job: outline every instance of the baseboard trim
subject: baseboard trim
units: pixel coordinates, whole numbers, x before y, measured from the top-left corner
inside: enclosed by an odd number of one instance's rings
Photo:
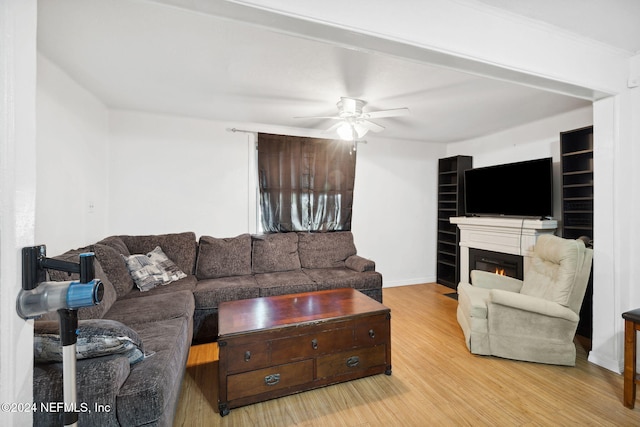
[[[397,287],[428,283],[436,283],[436,277],[418,278],[404,280],[390,281],[384,281],[384,275],[383,278],[383,288]]]
[[[621,374],[623,371],[623,362],[620,360],[610,358],[599,354],[595,351],[592,350],[589,354],[587,360],[591,363],[595,364],[616,373]]]

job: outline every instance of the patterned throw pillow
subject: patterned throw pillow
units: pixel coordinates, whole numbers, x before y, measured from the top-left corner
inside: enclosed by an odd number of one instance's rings
[[[143,292],[150,290],[159,285],[165,285],[185,277],[187,275],[179,269],[166,255],[158,245],[154,250],[145,255],[140,254],[136,254],[128,256],[122,256],[133,279],[137,287]]]
[[[166,277],[162,284],[165,285],[178,280],[186,277],[187,275],[170,259],[168,257],[163,251],[159,245],[154,250],[148,253],[147,255],[152,262],[161,270],[166,274]]]

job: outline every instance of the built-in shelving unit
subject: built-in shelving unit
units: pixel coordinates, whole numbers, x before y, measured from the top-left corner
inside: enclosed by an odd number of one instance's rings
[[[566,132],[560,133],[562,180],[562,213],[563,237],[568,238],[577,238],[583,236],[593,237],[593,126]]]
[[[574,239],[584,236],[588,237],[593,246],[593,213],[594,205],[593,176],[594,172],[593,163],[593,126],[560,133],[561,168],[562,176],[562,237]],[[588,284],[580,314],[580,321],[577,332],[581,336],[592,338],[592,305],[593,285],[591,276]]]
[[[460,276],[460,250],[459,245],[460,233],[456,225],[450,223],[449,218],[464,215],[464,170],[472,168],[472,156],[455,156],[439,159],[438,176],[438,215],[437,238],[437,282],[453,289],[457,287]]]

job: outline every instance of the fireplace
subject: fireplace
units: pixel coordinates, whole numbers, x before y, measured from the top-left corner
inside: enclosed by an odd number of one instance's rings
[[[469,268],[473,268],[469,260],[470,249],[477,249],[502,254],[513,255],[522,259],[522,278],[524,276],[531,259],[537,238],[543,234],[553,234],[557,227],[557,222],[553,220],[541,220],[500,217],[451,217],[450,222],[457,225],[460,230],[460,258],[459,262],[460,276],[460,281],[469,282]]]
[[[473,248],[469,248],[469,271],[476,270],[480,270],[502,275],[512,277],[518,279],[523,280],[523,258],[522,256],[479,249]]]

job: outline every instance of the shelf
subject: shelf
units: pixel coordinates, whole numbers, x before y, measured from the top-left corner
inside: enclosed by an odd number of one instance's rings
[[[578,151],[563,153],[562,156],[565,157],[584,155],[594,156],[593,155],[593,149],[585,149],[587,150],[582,150]]]
[[[464,215],[464,202],[463,198],[464,170],[472,168],[472,160],[470,156],[456,156],[438,160],[438,212],[437,258],[437,282],[455,289],[459,278],[459,259],[460,255],[459,240],[459,231],[456,225],[449,222],[449,218]]]
[[[593,135],[593,126],[560,133],[560,152],[562,184],[562,237],[569,239],[576,239],[583,236],[593,237],[593,210],[594,206],[593,187],[593,176],[594,172],[593,157],[594,146]],[[581,309],[580,321],[578,325],[578,330],[581,335],[591,338],[592,324],[592,296],[590,292],[586,292]],[[583,316],[582,312],[590,314]]]

